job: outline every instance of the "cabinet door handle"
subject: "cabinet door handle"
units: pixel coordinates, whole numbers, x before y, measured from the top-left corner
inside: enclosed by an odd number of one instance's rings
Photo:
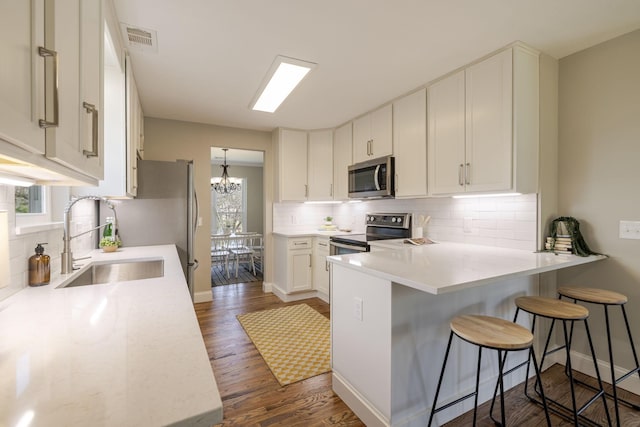
[[[470,163],[466,163],[465,172],[465,184],[469,185],[470,183]]]
[[[333,197],[333,184],[330,184],[330,189],[329,196],[332,197]]]
[[[311,254],[308,255],[309,259],[309,268],[312,268],[312,258]]]
[[[46,112],[45,115],[45,119],[40,119],[38,123],[40,128],[59,127],[59,104],[58,81],[58,55],[56,51],[40,46],[38,49],[38,55],[46,59],[47,58],[51,58],[53,62],[53,121],[46,121]],[[46,96],[45,94],[45,113],[46,111]],[[45,75],[46,73],[46,62],[45,64]],[[47,80],[45,76],[45,85]]]
[[[87,157],[98,157],[98,128],[99,124],[98,115],[98,110],[94,107],[96,106],[83,101],[83,107],[87,113],[90,113],[92,118],[92,147],[91,151],[83,150],[83,154]]]
[[[325,261],[325,271],[329,271],[329,262],[327,261]]]
[[[319,242],[318,245],[321,246],[327,247],[328,246],[327,243],[323,243]]]
[[[464,166],[465,165],[461,164],[459,166],[459,172],[458,176],[459,180],[459,185],[462,186],[464,185],[463,176],[463,172]]]
[[[305,198],[309,197],[308,196],[308,186],[309,185],[305,184]]]

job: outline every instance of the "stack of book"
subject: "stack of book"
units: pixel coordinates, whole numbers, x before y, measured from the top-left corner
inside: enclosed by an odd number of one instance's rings
[[[547,237],[545,245],[545,249],[550,250],[561,253],[573,253],[572,244],[572,240],[570,236],[566,235],[558,235],[555,239],[552,237]]]

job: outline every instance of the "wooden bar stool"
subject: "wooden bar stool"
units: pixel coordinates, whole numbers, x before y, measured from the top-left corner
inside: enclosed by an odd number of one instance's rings
[[[549,398],[545,399],[572,414],[574,425],[578,427],[580,419],[596,424],[598,424],[582,415],[584,410],[599,398],[602,398],[608,423],[611,427],[611,421],[608,409],[604,390],[598,368],[588,324],[589,310],[583,306],[551,298],[534,296],[517,297],[515,301],[517,308],[514,320],[516,322],[520,309],[533,315],[532,328],[532,334],[535,330],[536,318],[539,316],[553,320],[548,333],[539,368],[543,366],[546,356],[564,348],[566,352],[566,370],[569,377],[572,402],[572,408],[569,408],[555,400]],[[596,391],[595,395],[579,408],[577,406],[570,356],[571,342],[567,328],[568,321],[572,325],[577,321],[582,321],[584,324],[594,365],[599,387]],[[556,321],[563,321],[564,344],[549,351],[550,341]],[[563,412],[555,410],[552,406],[551,410],[559,415],[566,416]],[[538,401],[528,394],[525,385],[525,393],[532,401]],[[536,383],[542,392],[543,386],[538,379]]]
[[[501,425],[505,427],[504,389],[503,380],[503,352],[529,350],[529,357],[533,359],[538,381],[540,381],[539,371],[533,350],[533,334],[525,328],[512,322],[500,318],[478,315],[462,315],[454,318],[450,323],[451,330],[445,355],[429,420],[428,427],[432,424],[433,418],[436,413],[461,402],[473,396],[475,397],[473,419],[473,425],[476,424],[482,352],[483,348],[497,350],[498,354],[499,370],[498,383],[500,390],[501,414]],[[463,340],[478,347],[478,358],[475,391],[447,404],[437,407],[437,403],[454,334]],[[543,391],[541,395],[548,427],[551,423]],[[495,421],[492,413],[495,400],[495,394],[490,411],[491,419]]]
[[[617,426],[620,426],[619,402],[622,402],[637,410],[640,409],[638,405],[618,397],[617,390],[617,384],[636,373],[640,376],[640,367],[625,308],[628,299],[625,295],[615,292],[607,290],[591,288],[565,287],[560,287],[558,293],[560,298],[565,297],[571,299],[575,302],[578,301],[602,305],[604,309],[607,337],[611,379],[613,394],[606,393],[614,399]],[[620,306],[625,324],[628,337],[635,363],[635,367],[620,377],[616,379],[612,344],[611,339],[609,313],[609,306]]]

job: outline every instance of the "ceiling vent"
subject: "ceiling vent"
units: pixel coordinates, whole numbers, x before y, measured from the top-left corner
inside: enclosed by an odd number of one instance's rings
[[[123,34],[127,47],[137,50],[158,53],[157,44],[157,31],[133,26],[125,23],[121,23]]]

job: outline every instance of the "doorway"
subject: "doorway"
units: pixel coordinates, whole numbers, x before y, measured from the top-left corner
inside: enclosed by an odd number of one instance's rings
[[[263,197],[264,179],[264,151],[237,149],[228,149],[224,147],[211,147],[211,258],[211,286],[217,286],[235,283],[243,283],[263,280],[264,240],[263,236],[264,226],[264,201]]]

